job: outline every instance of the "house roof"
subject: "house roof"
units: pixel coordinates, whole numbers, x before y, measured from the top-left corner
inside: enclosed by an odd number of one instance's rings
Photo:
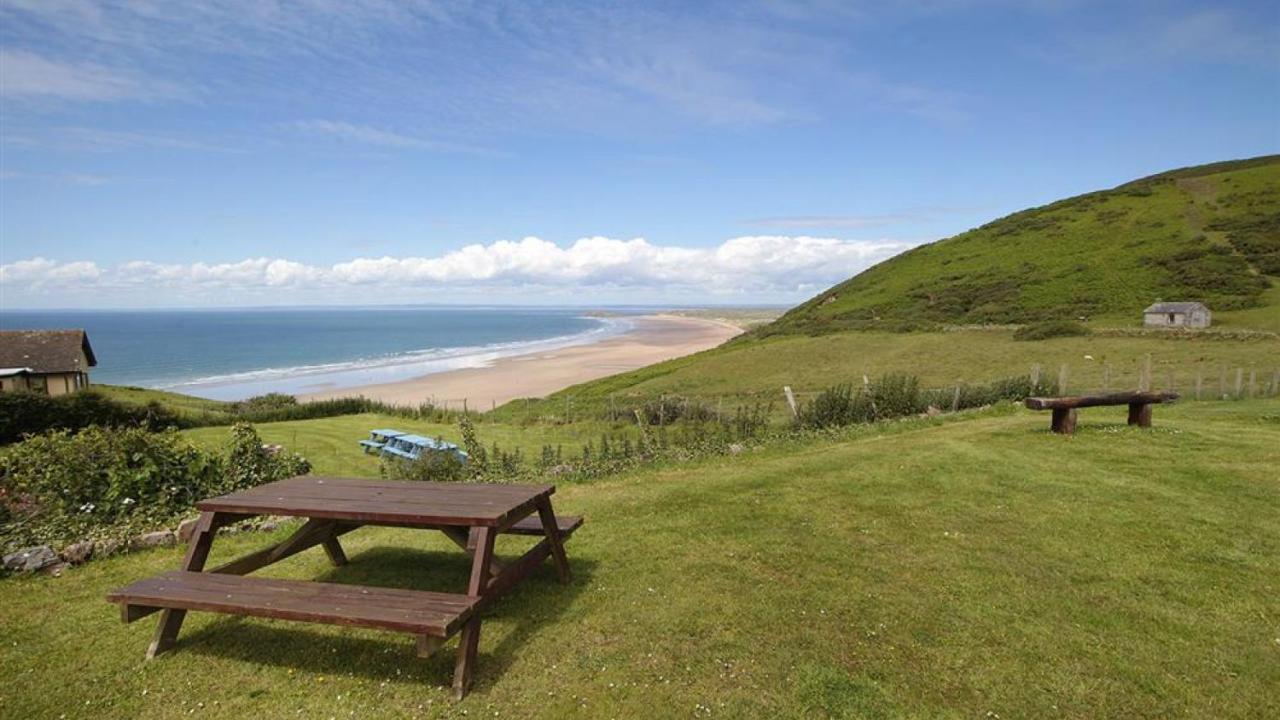
[[[1195,310],[1209,310],[1206,306],[1199,302],[1157,302],[1146,308],[1143,313],[1189,313]]]
[[[0,377],[8,377],[26,374],[28,374],[32,372],[31,368],[25,367],[18,367],[16,368],[0,368]]]
[[[83,366],[82,358],[87,359],[89,367],[96,366],[97,362],[86,333],[78,330],[0,330],[0,367],[25,367],[36,373],[84,372],[89,368]]]

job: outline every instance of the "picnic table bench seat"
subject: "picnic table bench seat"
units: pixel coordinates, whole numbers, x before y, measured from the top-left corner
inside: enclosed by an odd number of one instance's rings
[[[447,638],[460,630],[480,602],[480,598],[461,594],[258,577],[207,572],[172,571],[134,582],[109,594],[108,599],[121,605],[123,620],[130,622],[149,614],[154,609],[190,610],[370,628]]]
[[[520,520],[503,532],[510,534],[538,536],[544,535],[544,530],[540,518],[531,516]],[[583,516],[556,515],[556,524],[562,538],[567,538],[583,524]]]

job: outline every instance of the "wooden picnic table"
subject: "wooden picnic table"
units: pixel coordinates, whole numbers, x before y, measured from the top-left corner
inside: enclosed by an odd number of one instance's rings
[[[123,620],[130,623],[157,611],[162,614],[146,657],[152,658],[173,646],[188,610],[204,611],[374,628],[415,634],[419,656],[428,656],[455,633],[461,632],[453,684],[456,697],[464,697],[471,685],[480,634],[480,611],[498,596],[509,591],[550,556],[563,583],[571,577],[562,542],[582,524],[582,517],[555,516],[550,499],[555,486],[411,482],[332,477],[300,476],[197,502],[200,513],[180,570],[144,579],[110,593],[107,599],[120,605]],[[448,593],[250,577],[245,575],[319,544],[335,566],[348,563],[338,537],[365,525],[439,530],[473,558],[467,593]],[[308,518],[304,525],[282,542],[205,571],[205,566],[218,528],[263,513]],[[509,565],[493,557],[498,534],[540,535],[543,539]]]

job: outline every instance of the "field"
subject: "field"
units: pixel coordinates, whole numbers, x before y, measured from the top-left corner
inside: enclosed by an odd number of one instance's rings
[[[1213,397],[1225,375],[1226,392],[1234,392],[1236,369],[1241,369],[1245,390],[1252,370],[1258,390],[1270,385],[1280,367],[1280,336],[1260,334],[1247,339],[1222,339],[1215,334],[1187,335],[1155,332],[1138,337],[1098,335],[1027,342],[1012,341],[1012,330],[962,330],[928,333],[844,332],[815,337],[779,336],[727,344],[718,348],[566,389],[535,408],[534,412],[559,413],[564,406],[586,409],[640,397],[687,396],[726,406],[754,399],[777,402],[781,411],[784,384],[804,396],[838,383],[860,383],[864,374],[873,379],[884,373],[897,372],[917,375],[925,387],[944,387],[960,383],[975,384],[1028,373],[1038,363],[1046,380],[1057,381],[1062,365],[1066,364],[1068,391],[1135,388],[1149,353],[1153,387],[1169,387],[1193,395],[1197,375],[1201,380],[1203,398]],[[519,417],[527,413],[522,406],[513,405],[498,409],[498,417]]]
[[[1008,406],[943,418],[863,426],[839,437],[778,445],[689,464],[652,468],[600,482],[559,487],[557,508],[589,519],[568,546],[576,580],[560,587],[547,567],[486,617],[476,691],[461,705],[447,699],[452,649],[422,662],[403,636],[193,614],[176,651],[150,664],[141,659],[154,623],[123,626],[102,595],[128,580],[178,566],[180,549],[156,550],[90,563],[57,577],[13,578],[0,584],[5,644],[0,649],[0,715],[13,718],[102,717],[760,717],[919,718],[1276,717],[1280,712],[1280,494],[1280,401],[1186,403],[1157,409],[1153,430],[1127,429],[1121,408],[1087,410],[1073,439],[1047,433],[1047,416]],[[395,529],[365,529],[347,537],[351,565],[336,571],[311,551],[267,570],[282,576],[442,589],[464,584],[467,562],[442,539]],[[264,535],[235,535],[215,543],[215,561],[266,543]]]
[[[261,423],[254,425],[264,442],[282,444],[290,450],[302,453],[312,462],[314,473],[357,476],[377,476],[379,467],[376,457],[364,454],[357,441],[367,438],[370,429],[391,428],[432,438],[438,437],[460,444],[461,436],[458,425],[430,423],[372,413],[308,420]],[[544,445],[562,445],[566,455],[578,453],[582,444],[599,439],[600,432],[612,429],[603,422],[586,421],[565,425],[541,423],[522,426],[481,421],[477,425],[477,435],[487,448],[496,443],[505,451],[520,450],[528,460],[537,460]],[[229,427],[220,426],[200,428],[184,431],[187,436],[206,448],[216,448],[229,439]]]

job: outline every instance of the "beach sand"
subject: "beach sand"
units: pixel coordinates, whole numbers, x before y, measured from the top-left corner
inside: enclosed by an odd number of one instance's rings
[[[723,321],[667,315],[633,317],[634,326],[631,330],[596,343],[498,359],[491,366],[443,372],[397,382],[313,393],[300,396],[303,401],[340,397],[362,396],[393,404],[415,405],[427,402],[460,409],[465,401],[470,409],[487,410],[516,398],[542,397],[572,385],[631,370],[714,347],[741,333],[743,329]]]

